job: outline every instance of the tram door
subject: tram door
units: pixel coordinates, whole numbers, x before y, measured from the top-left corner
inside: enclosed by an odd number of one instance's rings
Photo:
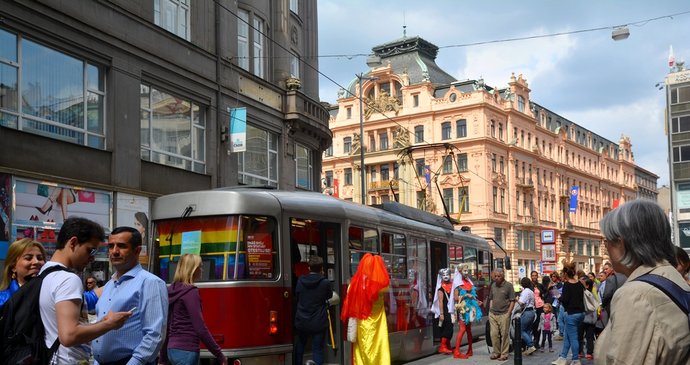
[[[290,238],[292,273],[292,289],[294,294],[298,278],[309,273],[308,261],[311,256],[316,255],[322,258],[324,263],[323,275],[331,284],[332,289],[343,299],[345,293],[340,293],[343,286],[339,269],[341,260],[339,256],[340,238],[340,224],[325,222],[313,219],[297,218],[290,218]],[[341,304],[329,307],[330,323],[326,333],[324,347],[324,363],[343,363],[341,328],[341,323],[339,319]],[[304,361],[312,358],[311,350],[312,346],[310,342],[305,347]],[[293,319],[297,303],[296,296],[293,294]],[[296,331],[293,343],[297,343]]]
[[[430,241],[430,274],[431,280],[428,286],[431,293],[429,303],[432,305],[434,298],[437,294],[435,291],[438,273],[440,269],[448,267],[448,247],[447,243],[435,241]],[[433,324],[433,329],[434,339],[440,338],[440,331],[438,325],[438,319],[434,317]]]

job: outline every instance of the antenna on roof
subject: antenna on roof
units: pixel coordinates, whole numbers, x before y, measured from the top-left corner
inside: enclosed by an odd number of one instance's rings
[[[406,38],[406,24],[405,15],[405,11],[403,11],[403,38]]]

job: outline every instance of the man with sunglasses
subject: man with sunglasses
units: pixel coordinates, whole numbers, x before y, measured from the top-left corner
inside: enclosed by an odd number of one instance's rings
[[[108,251],[110,262],[115,272],[112,277],[106,284],[96,306],[97,315],[99,320],[112,310],[132,312],[132,318],[117,332],[107,333],[92,342],[95,360],[101,365],[133,365],[154,364],[162,346],[167,324],[168,306],[168,292],[164,281],[143,269],[139,262],[139,255],[141,251],[142,237],[139,231],[132,227],[117,227],[111,233],[108,240]]]
[[[57,238],[56,250],[51,259],[41,268],[41,273],[52,267],[61,266],[65,269],[49,273],[43,280],[39,299],[40,313],[45,329],[45,344],[50,348],[59,339],[59,344],[53,363],[64,364],[87,364],[91,354],[90,341],[113,329],[120,328],[132,314],[128,312],[110,312],[103,316],[102,321],[94,324],[88,324],[86,309],[82,304],[83,286],[81,280],[73,271],[80,272],[93,260],[99,246],[104,239],[104,229],[97,223],[84,218],[73,217],[64,221]]]

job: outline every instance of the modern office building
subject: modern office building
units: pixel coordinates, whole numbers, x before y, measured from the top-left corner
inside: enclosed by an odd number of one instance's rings
[[[161,194],[242,184],[261,184],[287,189],[319,190],[322,152],[331,142],[327,111],[318,100],[317,2],[313,0],[248,1],[204,0],[27,1],[0,0],[0,176],[2,184],[2,219],[0,260],[10,241],[24,237],[34,237],[54,249],[55,235],[66,216],[79,215],[94,219],[106,227],[141,224],[147,230],[150,201]],[[232,126],[242,126],[246,116],[246,139],[237,140],[230,132]]]
[[[690,70],[686,70],[683,64],[679,63],[673,67],[665,79],[667,97],[666,114],[669,153],[670,175],[671,219],[675,243],[690,252]]]
[[[545,272],[554,271],[561,260],[575,261],[585,271],[598,271],[603,262],[605,253],[598,227],[601,217],[619,204],[637,198],[636,177],[644,174],[645,188],[656,192],[656,175],[635,166],[629,137],[622,136],[618,142],[611,141],[531,100],[529,84],[523,75],[510,75],[504,87],[489,86],[482,80],[458,80],[438,67],[435,61],[438,51],[436,46],[418,37],[404,37],[373,48],[372,60],[380,59],[380,64],[370,66],[361,77],[353,79],[347,90],[341,90],[337,113],[330,121],[334,144],[324,153],[323,174],[326,191],[343,199],[372,204],[395,200],[440,214],[446,214],[458,221],[457,227],[468,226],[474,234],[498,241],[512,258],[513,275],[534,270]],[[361,140],[364,145],[365,185],[361,184]],[[363,121],[364,136],[360,139],[360,115]],[[360,97],[365,107],[360,111]],[[498,247],[494,252],[502,258]]]

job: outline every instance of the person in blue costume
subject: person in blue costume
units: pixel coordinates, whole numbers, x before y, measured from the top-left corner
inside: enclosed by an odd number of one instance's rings
[[[481,308],[482,302],[477,300],[477,294],[476,289],[473,283],[470,279],[468,275],[462,275],[456,268],[453,284],[453,288],[455,307],[457,311],[459,330],[456,340],[456,345],[453,354],[454,358],[467,359],[473,355],[472,346],[472,337],[471,326],[472,322],[481,320],[482,314]],[[465,333],[467,333],[468,341],[468,349],[466,353],[461,353],[460,350],[462,339]]]
[[[0,281],[0,307],[5,304],[14,293],[31,277],[37,275],[43,265],[45,264],[46,252],[43,246],[38,242],[28,238],[24,238],[16,241],[11,244],[8,249],[3,272],[2,281]]]

